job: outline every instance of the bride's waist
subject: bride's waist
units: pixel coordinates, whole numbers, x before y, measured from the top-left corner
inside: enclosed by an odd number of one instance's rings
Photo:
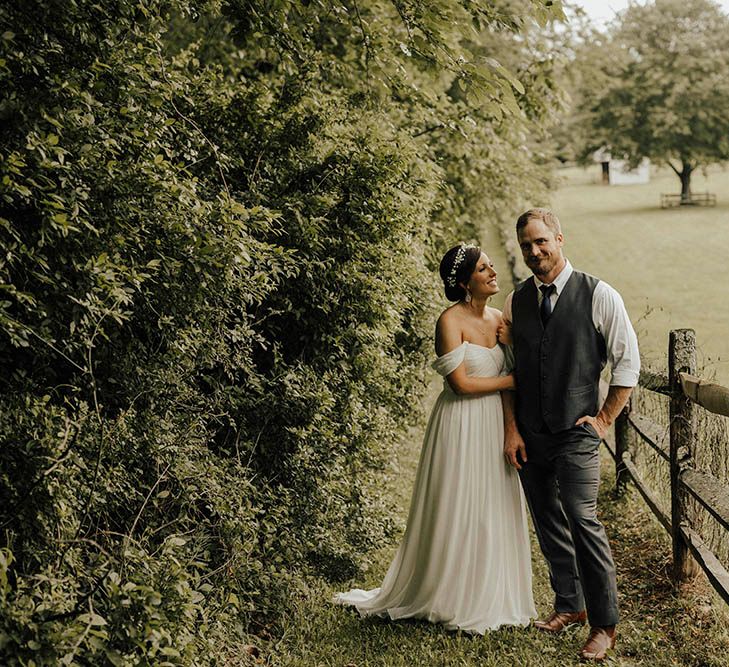
[[[451,386],[447,380],[444,380],[442,394],[455,398],[464,399],[475,399],[491,397],[500,397],[500,392],[498,391],[486,393],[466,394],[457,393]],[[475,377],[494,377],[493,376],[482,376],[472,376]]]

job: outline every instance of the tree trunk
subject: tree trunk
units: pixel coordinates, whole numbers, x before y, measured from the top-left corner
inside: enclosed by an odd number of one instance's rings
[[[691,192],[690,187],[691,175],[694,167],[685,161],[682,161],[682,171],[678,174],[681,181],[681,203],[690,203],[691,199]]]

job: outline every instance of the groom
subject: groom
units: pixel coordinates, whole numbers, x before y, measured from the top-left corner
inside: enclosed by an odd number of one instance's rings
[[[542,552],[548,562],[551,584],[555,594],[554,610],[546,619],[534,623],[539,630],[556,633],[569,625],[589,621],[592,630],[580,654],[583,659],[603,660],[614,644],[619,617],[615,568],[605,530],[596,515],[599,480],[599,443],[628,400],[633,387],[637,384],[640,367],[637,339],[620,296],[611,286],[589,275],[574,270],[562,253],[563,239],[558,217],[547,209],[533,208],[520,216],[515,226],[522,255],[533,276],[518,285],[505,301],[504,320],[511,323],[517,385],[515,393],[504,392],[505,436],[505,455],[509,463],[518,469]],[[612,369],[611,385],[605,403],[598,409],[598,382],[607,361]]]

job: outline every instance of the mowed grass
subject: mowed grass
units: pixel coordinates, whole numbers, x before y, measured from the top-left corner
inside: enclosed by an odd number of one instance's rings
[[[602,278],[621,292],[639,334],[643,356],[653,367],[665,367],[669,331],[674,328],[693,328],[697,332],[698,362],[708,376],[714,374],[725,385],[729,384],[729,171],[716,167],[692,177],[693,192],[711,191],[717,195],[717,207],[683,207],[675,209],[660,209],[660,193],[680,193],[680,180],[668,169],[653,174],[650,183],[645,185],[606,186],[599,183],[600,169],[596,166],[586,169],[571,168],[560,171],[563,184],[552,196],[551,206],[559,214],[565,237],[565,253],[575,267]]]
[[[504,628],[481,637],[446,631],[442,627],[419,621],[388,622],[382,619],[361,619],[355,611],[331,604],[335,592],[355,587],[378,587],[397,548],[398,539],[375,555],[367,572],[352,581],[334,584],[312,579],[308,590],[295,595],[290,613],[283,619],[282,632],[277,638],[250,638],[260,653],[249,664],[295,667],[562,667],[581,664],[576,656],[588,630],[574,627],[558,637],[545,635],[531,628]],[[729,650],[729,614],[723,602],[710,589],[703,578],[677,596],[669,582],[670,542],[634,490],[619,500],[612,498],[613,467],[608,455],[603,450],[603,478],[599,511],[608,531],[618,568],[620,603],[623,616],[617,650],[606,664],[615,666],[676,667],[724,667]],[[382,490],[396,501],[402,525],[406,519],[423,430],[421,424],[396,443],[397,455]],[[531,530],[535,598],[540,615],[550,612],[553,600],[546,566]],[[441,384],[436,380],[428,403],[432,403]]]

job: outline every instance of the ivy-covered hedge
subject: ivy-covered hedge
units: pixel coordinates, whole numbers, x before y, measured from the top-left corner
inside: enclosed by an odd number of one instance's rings
[[[493,159],[479,139],[470,170],[463,169],[469,137],[458,129],[468,103],[449,91],[459,72],[432,79],[439,62],[423,60],[406,71],[393,55],[369,80],[364,43],[347,41],[362,23],[320,11],[318,41],[277,24],[308,25],[287,3],[202,3],[179,0],[26,2],[3,5],[0,41],[0,365],[0,658],[4,664],[217,664],[234,655],[245,633],[272,627],[291,588],[307,570],[333,577],[349,577],[392,530],[389,506],[377,493],[377,471],[390,455],[389,442],[417,409],[438,298],[433,263],[444,243],[483,224],[469,215],[484,206],[462,180],[480,174],[485,188]],[[535,164],[518,133],[540,121],[518,112],[512,119],[470,121],[499,146],[498,159],[511,159],[515,178]],[[383,48],[428,21],[416,13],[400,24],[394,6],[386,2],[393,32],[379,27]],[[498,100],[511,85],[504,74],[472,84]],[[383,21],[382,3],[360,6],[362,21]],[[452,48],[445,23],[423,43]],[[416,94],[422,78],[441,91],[427,104]],[[435,121],[442,127],[419,135],[412,126]],[[487,204],[497,210],[505,198],[493,189]],[[535,178],[523,182],[524,195],[538,186]],[[460,17],[459,4],[442,4]],[[517,26],[498,25],[506,36]]]

